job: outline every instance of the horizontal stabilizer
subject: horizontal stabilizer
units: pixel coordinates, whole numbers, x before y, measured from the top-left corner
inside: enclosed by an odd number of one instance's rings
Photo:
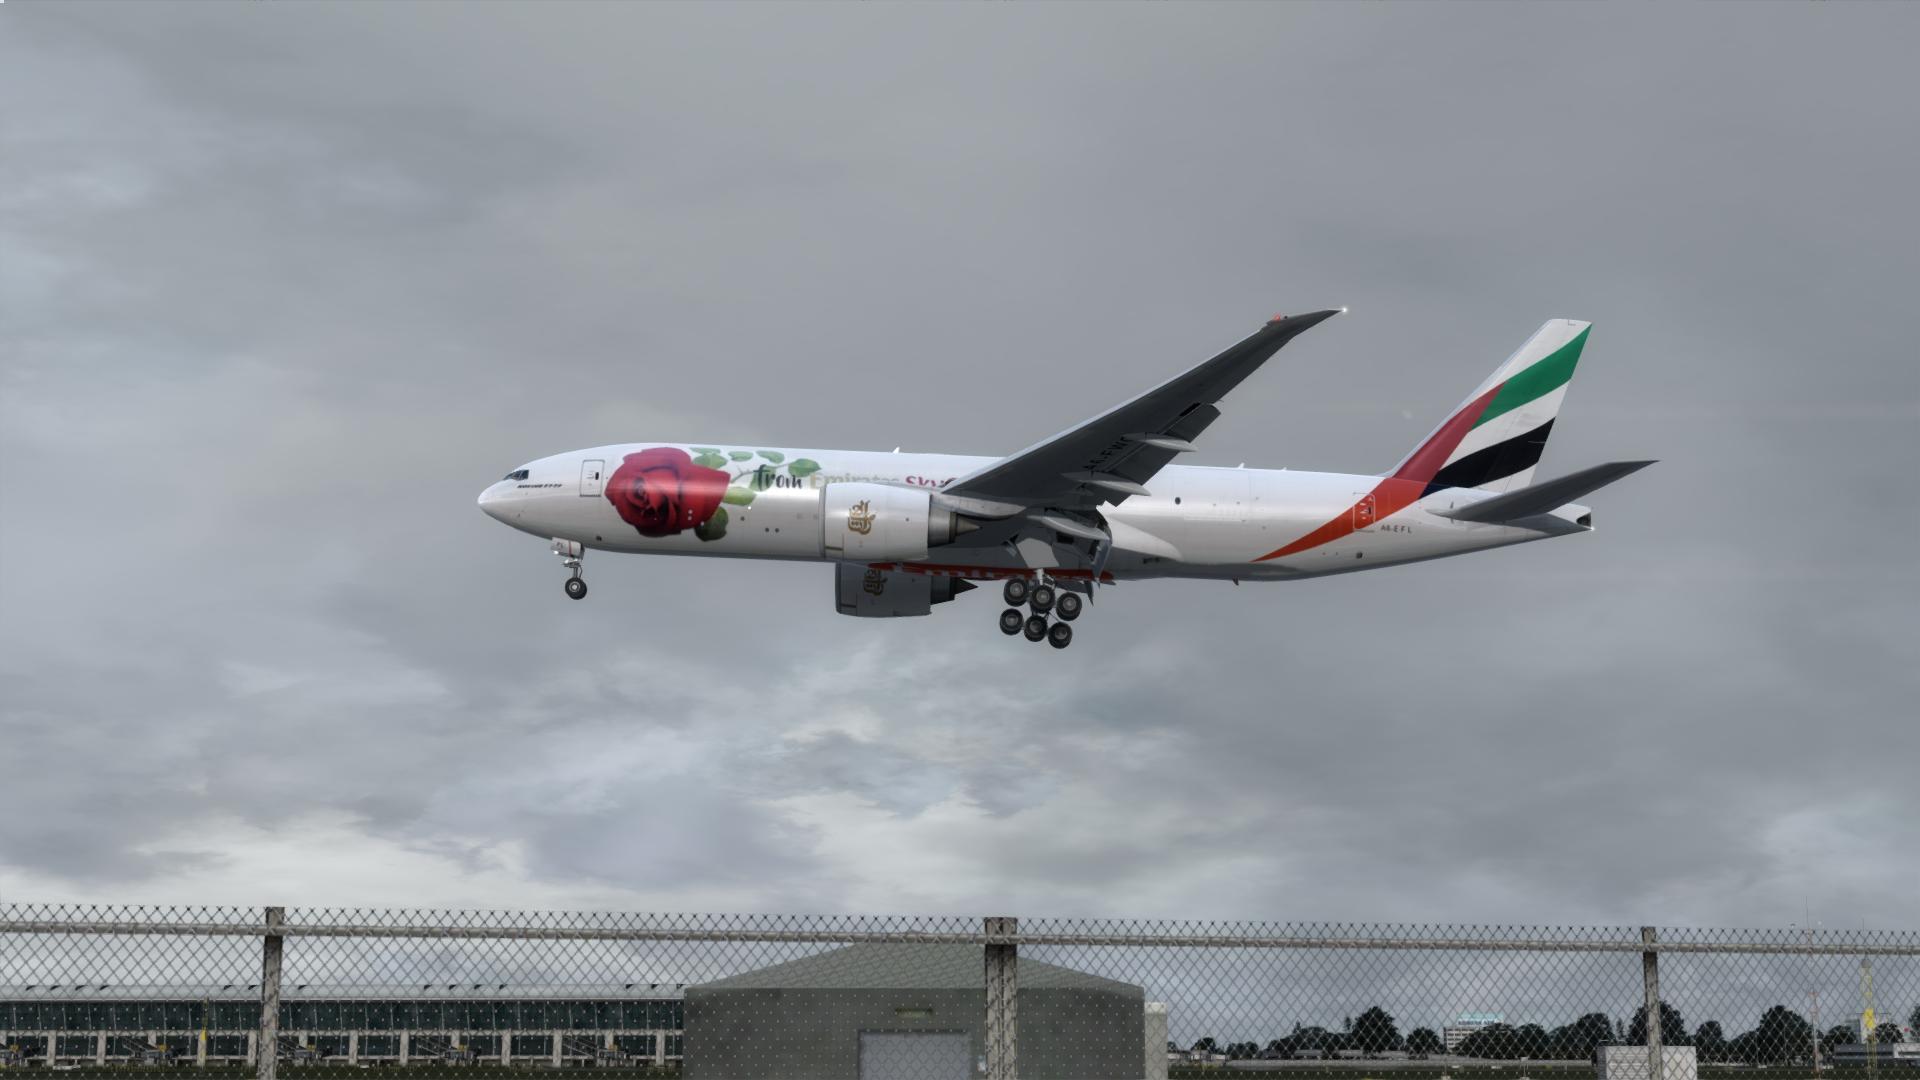
[[[1450,510],[1434,511],[1438,515],[1466,522],[1489,523],[1512,521],[1547,513],[1654,463],[1650,461],[1632,461],[1602,464]]]

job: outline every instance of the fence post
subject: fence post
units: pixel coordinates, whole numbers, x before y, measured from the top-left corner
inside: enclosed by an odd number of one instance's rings
[[[1017,1080],[1017,946],[1013,944],[990,944],[985,945],[985,1039],[987,1080]],[[989,937],[1017,934],[1018,922],[1014,917],[987,917],[984,921],[984,931]]]
[[[284,937],[278,932],[285,926],[284,907],[265,908],[266,933],[263,937],[260,1034],[256,1056],[258,1080],[276,1080],[277,1067],[283,948]]]
[[[1645,1005],[1645,1044],[1647,1048],[1647,1073],[1649,1080],[1664,1080],[1662,1046],[1664,1019],[1660,999],[1657,950],[1650,948],[1642,952]],[[1651,946],[1657,941],[1655,928],[1648,926],[1641,929],[1642,943]]]

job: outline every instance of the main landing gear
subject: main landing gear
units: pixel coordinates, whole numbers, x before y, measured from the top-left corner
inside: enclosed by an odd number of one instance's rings
[[[566,595],[572,599],[578,600],[587,596],[588,588],[582,576],[582,563],[584,555],[584,547],[581,543],[554,538],[552,542],[552,553],[563,560],[563,564],[571,573],[565,584]]]
[[[1044,640],[1057,649],[1067,648],[1073,640],[1073,630],[1069,623],[1078,618],[1083,609],[1083,599],[1078,593],[1056,589],[1043,578],[1036,583],[1023,578],[1009,578],[1003,589],[1003,598],[1009,606],[999,617],[1000,631],[1009,636],[1024,635],[1027,640],[1036,643]],[[1059,621],[1050,622],[1048,617],[1051,612]],[[1020,610],[1024,605],[1032,614],[1025,614]]]

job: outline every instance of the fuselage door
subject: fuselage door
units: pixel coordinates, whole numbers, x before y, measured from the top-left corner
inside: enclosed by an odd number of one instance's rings
[[[584,497],[598,497],[602,492],[605,460],[587,460],[583,462],[580,481],[580,495]]]
[[[1355,502],[1352,508],[1352,526],[1355,531],[1361,531],[1372,527],[1376,522],[1376,496],[1372,493],[1355,493]]]

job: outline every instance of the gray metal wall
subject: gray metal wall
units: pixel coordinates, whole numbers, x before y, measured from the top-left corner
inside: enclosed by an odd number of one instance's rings
[[[694,986],[685,993],[684,1071],[688,1080],[852,1080],[859,1072],[859,1036],[861,1031],[933,1031],[966,1033],[975,1063],[985,1055],[983,1028],[985,997],[983,990],[832,990],[702,989]],[[1018,1074],[1040,1080],[1134,1080],[1143,1074],[1144,1001],[1142,995],[1075,989],[1037,989],[1018,992]],[[931,1010],[930,1017],[902,1018],[898,1009]]]

